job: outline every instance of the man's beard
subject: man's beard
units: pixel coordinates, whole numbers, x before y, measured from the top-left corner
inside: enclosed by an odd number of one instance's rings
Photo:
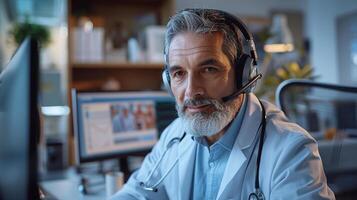
[[[226,103],[222,103],[216,99],[204,98],[195,99],[189,99],[184,101],[183,105],[176,104],[176,108],[179,116],[183,124],[184,129],[187,133],[192,135],[196,137],[203,136],[211,136],[219,132],[224,128],[232,121],[240,107],[233,101]],[[196,112],[192,114],[185,113],[185,109],[189,106],[202,106],[207,104],[215,110],[212,112]]]

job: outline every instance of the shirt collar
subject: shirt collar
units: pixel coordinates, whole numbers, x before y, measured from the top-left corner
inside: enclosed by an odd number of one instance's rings
[[[212,148],[217,145],[219,145],[229,151],[231,150],[233,146],[237,136],[242,123],[244,114],[246,110],[247,99],[245,93],[243,96],[243,102],[241,107],[236,115],[236,116],[229,125],[229,127],[222,137],[216,142],[209,147]],[[206,140],[203,136],[199,137],[194,137],[192,138],[200,144],[208,147],[208,144]]]

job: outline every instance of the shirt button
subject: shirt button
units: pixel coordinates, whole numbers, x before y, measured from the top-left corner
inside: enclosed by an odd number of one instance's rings
[[[214,163],[212,162],[210,162],[209,165],[212,169],[214,167]]]

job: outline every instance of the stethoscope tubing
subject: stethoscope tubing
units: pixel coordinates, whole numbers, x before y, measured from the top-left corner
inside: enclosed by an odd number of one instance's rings
[[[176,137],[170,140],[170,142],[168,143],[164,152],[154,166],[152,170],[145,180],[146,181],[142,181],[138,184],[145,190],[150,191],[157,192],[157,187],[168,175],[178,162],[180,158],[180,156],[176,159],[174,163],[172,164],[168,170],[157,182],[151,186],[149,186],[146,184],[153,175],[156,170],[159,166],[169,149],[176,143],[180,143],[185,137],[186,136],[186,132],[184,132],[184,134],[180,137]]]
[[[261,200],[265,200],[264,195],[261,190],[259,186],[259,178],[260,166],[260,162],[261,160],[263,147],[266,129],[266,113],[265,108],[262,102],[259,100],[262,110],[261,123],[261,128],[259,140],[259,144],[258,151],[256,168],[255,185],[255,194],[258,198],[256,199]]]
[[[263,103],[259,100],[262,110],[261,123],[259,126],[258,131],[260,128],[260,131],[258,151],[256,168],[255,185],[255,191],[249,194],[248,200],[252,200],[263,200],[265,199],[264,195],[259,186],[259,178],[260,164],[265,134],[266,124],[266,112]],[[168,151],[174,144],[179,143],[185,138],[186,134],[185,132],[181,137],[176,137],[170,140],[164,152],[154,166],[150,173],[145,180],[146,181],[141,181],[139,184],[143,189],[148,191],[157,192],[158,190],[157,186],[165,179],[176,165],[178,162],[180,158],[180,156],[178,157],[168,170],[156,183],[151,186],[149,186],[146,184],[152,177],[154,173],[157,169]]]

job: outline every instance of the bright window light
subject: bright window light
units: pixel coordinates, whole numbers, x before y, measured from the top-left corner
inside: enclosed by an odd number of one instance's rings
[[[69,114],[70,112],[70,110],[68,106],[43,106],[42,108],[41,106],[41,111],[43,115],[48,116],[64,116]]]

